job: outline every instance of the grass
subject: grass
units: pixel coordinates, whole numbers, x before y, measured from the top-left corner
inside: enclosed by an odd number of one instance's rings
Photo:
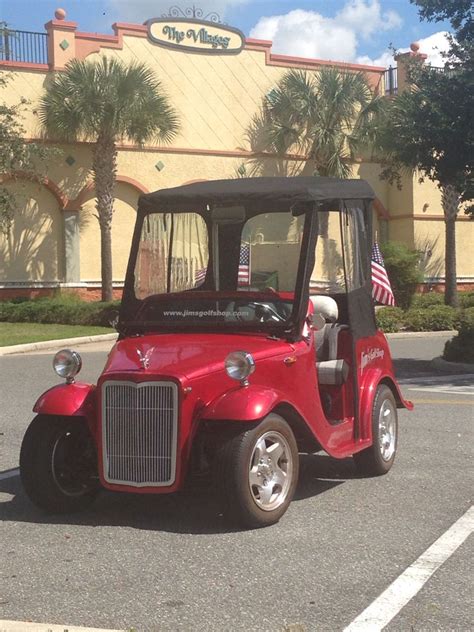
[[[49,324],[0,322],[0,347],[26,343],[36,342],[102,334],[114,333],[114,329],[95,326]]]

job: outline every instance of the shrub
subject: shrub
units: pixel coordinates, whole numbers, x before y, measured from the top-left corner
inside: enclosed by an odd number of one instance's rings
[[[458,334],[448,342],[446,342],[443,357],[449,361],[474,363],[474,307],[469,307],[462,314],[458,327]]]
[[[402,325],[404,314],[402,309],[397,307],[387,307],[383,308],[376,309],[376,320],[378,328],[387,333],[391,333],[399,331]]]
[[[465,309],[474,307],[474,292],[472,291],[470,292],[465,292],[459,293],[459,303],[461,307]]]
[[[444,294],[435,292],[431,292],[426,294],[416,294],[413,298],[411,305],[413,308],[417,308],[422,309],[439,305],[444,305]]]
[[[10,302],[0,302],[0,321],[17,322],[29,322],[59,324],[84,325],[109,326],[112,312],[118,308],[120,301],[114,301],[109,303],[95,302],[90,303],[82,301],[76,297],[69,295],[51,298],[42,298],[18,303]]]
[[[423,276],[420,269],[420,256],[418,252],[410,249],[403,244],[395,242],[387,242],[381,245],[381,250],[383,255],[387,273],[391,283],[395,298],[396,305],[407,310],[410,306],[418,284],[423,281]]]
[[[407,329],[415,331],[437,331],[450,330],[454,328],[458,319],[458,315],[457,310],[449,306],[443,305],[422,309],[418,308],[412,308],[405,313],[404,322]]]

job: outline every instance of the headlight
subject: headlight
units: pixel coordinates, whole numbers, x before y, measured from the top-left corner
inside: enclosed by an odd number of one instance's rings
[[[255,361],[250,353],[243,351],[235,351],[228,355],[225,361],[225,367],[228,375],[232,378],[241,381],[246,381],[249,375],[253,373],[255,369]]]
[[[82,366],[82,361],[80,355],[75,351],[64,349],[56,353],[53,360],[53,367],[55,371],[59,376],[67,379],[67,381],[72,381],[74,377],[80,370]]]

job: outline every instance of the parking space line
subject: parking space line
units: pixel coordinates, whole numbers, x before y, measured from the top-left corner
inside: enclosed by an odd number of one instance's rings
[[[19,468],[12,468],[12,469],[1,472],[0,473],[0,480],[4,480],[18,476],[19,476]]]
[[[0,620],[0,632],[122,632],[124,630],[83,627],[52,624],[47,624],[8,620]]]
[[[380,632],[420,590],[427,581],[436,571],[458,548],[474,530],[474,506],[472,506],[412,564],[371,604],[345,628],[343,632]]]
[[[435,404],[456,405],[473,406],[474,404],[472,401],[455,400],[445,399],[413,399],[413,404]]]
[[[446,394],[453,395],[461,395],[474,396],[474,390],[469,390],[459,389],[459,387],[446,388],[438,387],[431,388],[427,387],[423,387],[415,388],[414,387],[407,389],[410,391],[414,391],[429,392]]]

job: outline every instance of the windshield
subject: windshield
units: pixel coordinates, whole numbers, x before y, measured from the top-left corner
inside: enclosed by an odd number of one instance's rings
[[[284,325],[291,318],[299,264],[304,221],[304,216],[294,217],[291,212],[254,213],[248,218],[244,207],[228,207],[209,210],[205,213],[150,213],[143,219],[134,269],[134,293],[138,303],[132,320],[142,323],[172,325],[186,328],[204,325],[219,325],[242,328],[261,327],[270,324]]]

